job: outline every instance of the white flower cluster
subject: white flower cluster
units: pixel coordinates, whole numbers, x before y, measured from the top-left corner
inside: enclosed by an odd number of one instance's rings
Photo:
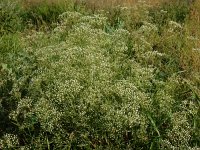
[[[178,32],[182,30],[183,29],[182,25],[174,21],[169,21],[169,31],[170,33],[177,32],[178,30]]]
[[[111,122],[107,124],[111,128],[113,123],[117,123],[117,130],[122,130],[125,121],[130,127],[141,124],[142,125],[141,129],[144,130],[146,128],[145,123],[145,117],[141,116],[139,110],[141,105],[146,108],[150,107],[151,103],[149,100],[148,95],[142,89],[151,86],[150,80],[153,76],[152,73],[154,69],[144,68],[134,61],[122,61],[126,59],[126,51],[128,51],[127,40],[130,34],[127,30],[121,29],[116,30],[109,34],[104,32],[103,28],[98,27],[105,25],[106,18],[102,16],[83,16],[78,13],[67,12],[60,16],[64,21],[50,34],[58,34],[58,36],[67,29],[68,34],[64,41],[58,44],[52,43],[47,46],[33,50],[32,51],[37,58],[41,67],[40,68],[36,79],[32,80],[34,85],[41,80],[50,80],[49,89],[46,89],[45,95],[47,99],[43,98],[38,100],[38,101],[34,106],[34,111],[38,119],[41,123],[42,128],[51,132],[59,122],[59,120],[67,109],[72,116],[75,110],[70,110],[70,108],[79,108],[79,115],[86,117],[91,117],[89,116],[84,116],[88,110],[83,101],[93,106],[97,103],[102,103],[103,99],[107,100],[102,105],[102,109],[107,110],[107,120],[113,118]],[[156,30],[153,25],[147,24],[149,30]],[[117,102],[118,96],[120,100],[116,105],[111,103],[112,99]],[[117,108],[118,106],[121,102],[121,108]],[[68,24],[72,27],[67,28]]]
[[[143,24],[138,31],[139,32],[140,32],[144,34],[151,34],[157,32],[158,30],[157,26],[148,22],[144,21]]]
[[[34,105],[34,109],[33,111],[37,117],[37,118],[41,125],[42,129],[51,133],[52,131],[53,133],[54,128],[57,128],[58,122],[59,121],[62,114],[58,111],[56,110],[55,105],[54,107],[52,103],[51,105],[51,101],[47,99],[42,98]]]
[[[9,149],[13,149],[18,148],[16,147],[20,144],[19,143],[17,136],[13,134],[5,134],[0,140],[0,149],[5,149],[3,148]]]

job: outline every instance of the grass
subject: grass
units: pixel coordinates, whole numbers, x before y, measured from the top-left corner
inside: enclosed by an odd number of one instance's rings
[[[200,148],[200,76],[199,31],[197,27],[199,14],[199,4],[198,0],[188,6],[187,1],[150,1],[146,2],[128,1],[75,1],[50,1],[46,2],[33,0],[11,2],[4,0],[0,2],[0,23],[1,34],[0,43],[0,149],[162,149],[188,149],[195,150]]]

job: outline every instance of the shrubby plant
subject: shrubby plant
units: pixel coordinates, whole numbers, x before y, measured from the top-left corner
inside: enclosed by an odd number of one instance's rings
[[[112,23],[104,13],[87,15],[79,12],[67,11],[59,16],[59,22],[55,28],[47,32],[41,31],[33,31],[20,38],[21,45],[17,47],[17,52],[9,56],[0,67],[0,132],[0,149],[198,149],[200,141],[199,124],[199,92],[197,84],[199,75],[197,73],[195,80],[185,79],[180,63],[179,57],[186,47],[192,47],[185,38],[186,33],[183,26],[176,22],[170,20],[160,33],[158,25],[152,23],[149,17],[148,10],[144,8],[137,21],[133,24],[119,17],[121,23],[117,25]],[[122,16],[131,12],[133,8],[120,9]]]

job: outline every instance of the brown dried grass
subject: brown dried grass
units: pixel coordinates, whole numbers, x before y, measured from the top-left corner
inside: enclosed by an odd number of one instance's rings
[[[25,7],[30,7],[40,5],[46,3],[44,4],[51,5],[57,5],[65,3],[65,0],[21,0],[22,5]]]
[[[124,6],[132,6],[136,4],[142,0],[74,0],[75,3],[83,3],[88,7],[94,9],[101,9],[119,5]],[[67,3],[67,0],[21,0],[24,6],[34,6],[42,4],[40,3],[45,3],[49,5],[53,4],[66,3]],[[161,3],[167,1],[165,0],[146,0],[146,3],[152,5],[152,6],[159,5]]]
[[[200,72],[200,1],[198,0],[197,0],[191,5],[190,10],[190,14],[186,22],[186,27],[188,31],[189,36],[194,37],[192,38],[196,39],[195,41],[191,43],[193,45],[190,47],[194,47],[193,49],[189,49],[183,53],[182,52],[181,61],[181,66],[186,70],[194,72]]]

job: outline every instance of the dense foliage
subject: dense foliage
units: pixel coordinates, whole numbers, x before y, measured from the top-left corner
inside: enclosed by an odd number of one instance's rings
[[[154,11],[145,3],[141,3],[132,7],[116,7],[111,10],[97,11],[93,13],[86,12],[82,5],[71,3],[66,11],[58,16],[57,6],[55,11],[47,11],[46,19],[42,9],[43,17],[38,24],[34,22],[35,13],[28,13],[31,9],[24,11],[19,9],[21,15],[16,14],[2,7],[0,11],[14,17],[10,19],[1,14],[1,25],[0,56],[0,149],[187,149],[196,150],[200,148],[200,78],[198,62],[200,57],[198,46],[198,40],[190,34],[187,27],[183,24],[187,19],[186,5],[181,5],[179,11],[184,14],[174,18],[171,5],[165,11],[158,7]],[[33,19],[30,25],[19,28],[12,24],[22,22],[27,23],[27,18]],[[49,23],[50,28],[44,30],[38,27],[42,26],[48,26]],[[52,23],[49,17],[54,12]],[[10,21],[2,21],[2,16]],[[54,19],[57,14],[59,19]],[[11,24],[10,28],[6,23]]]

